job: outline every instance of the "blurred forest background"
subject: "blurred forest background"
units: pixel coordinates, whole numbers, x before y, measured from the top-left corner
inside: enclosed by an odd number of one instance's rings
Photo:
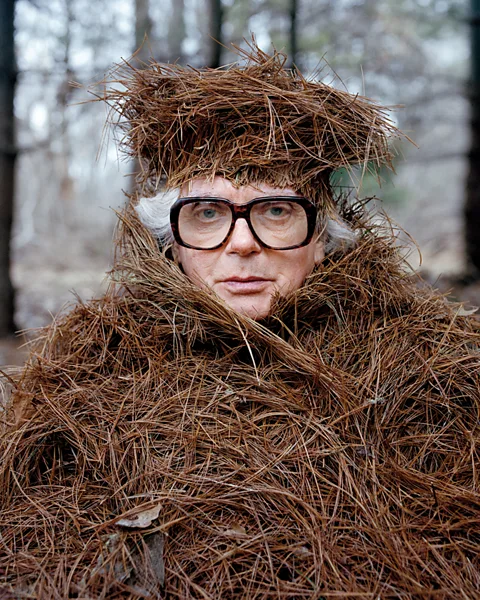
[[[10,253],[10,271],[15,291],[15,328],[35,328],[48,323],[65,302],[74,301],[73,290],[84,300],[100,292],[111,257],[111,238],[116,219],[114,211],[124,204],[123,190],[130,189],[133,164],[119,156],[109,130],[104,128],[106,109],[101,103],[82,103],[89,97],[85,90],[71,86],[72,80],[85,86],[103,79],[108,70],[142,46],[137,57],[200,67],[222,65],[234,60],[233,54],[212,40],[243,45],[253,31],[262,49],[283,49],[305,74],[316,72],[326,59],[321,75],[326,82],[366,95],[395,108],[391,115],[396,123],[418,146],[405,143],[397,147],[396,176],[386,174],[381,189],[372,179],[365,180],[361,193],[382,197],[385,209],[420,245],[426,278],[453,281],[465,276],[470,267],[466,256],[464,216],[471,129],[469,104],[473,88],[470,62],[472,7],[467,0],[1,0],[1,77],[15,84],[14,118],[16,134],[9,142],[4,109],[0,134],[4,160],[15,158],[15,195]],[[5,206],[7,183],[4,169],[0,189],[0,217],[3,236],[10,216]],[[15,66],[13,70],[5,50],[9,35],[14,36]],[[1,364],[12,358],[4,354]]]

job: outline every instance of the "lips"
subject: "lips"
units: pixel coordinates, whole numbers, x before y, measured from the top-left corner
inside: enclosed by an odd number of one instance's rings
[[[232,277],[222,281],[221,283],[231,294],[252,294],[259,293],[265,290],[272,281],[272,280],[260,277],[252,276],[246,277]]]

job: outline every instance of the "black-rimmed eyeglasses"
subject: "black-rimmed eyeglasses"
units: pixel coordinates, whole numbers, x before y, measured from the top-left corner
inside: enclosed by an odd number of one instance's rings
[[[305,246],[311,241],[315,229],[317,214],[316,208],[307,198],[298,196],[272,196],[256,198],[244,204],[237,204],[226,199],[214,197],[197,197],[179,198],[172,207],[170,213],[171,226],[175,241],[184,247],[202,250],[211,250],[219,248],[228,240],[238,219],[245,219],[253,236],[263,247],[278,250],[287,250]]]

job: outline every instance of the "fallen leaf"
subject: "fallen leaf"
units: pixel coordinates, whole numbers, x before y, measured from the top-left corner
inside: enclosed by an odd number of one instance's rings
[[[308,557],[312,555],[312,552],[308,550],[308,548],[304,546],[294,548],[293,552],[297,557],[304,558]]]
[[[459,316],[469,316],[474,314],[478,311],[478,307],[473,307],[470,309],[466,309],[463,305],[458,309],[457,314]]]
[[[158,594],[159,588],[163,588],[165,583],[165,568],[163,555],[164,547],[164,535],[157,531],[150,535],[145,536],[143,540],[143,551],[138,551],[134,552],[131,558],[134,565],[134,571],[130,579],[126,582],[129,587],[142,597],[147,598],[161,598]]]
[[[226,530],[225,530],[224,534],[230,536],[243,536],[247,535],[246,532],[245,528],[242,526],[237,524],[233,524],[230,529]]]
[[[165,569],[163,556],[164,548],[164,535],[160,532],[156,532],[150,536],[145,540],[150,553],[150,560],[154,574],[155,574],[160,585],[163,587],[165,580]]]
[[[159,504],[149,509],[143,510],[137,513],[133,512],[129,513],[128,517],[121,518],[115,523],[118,525],[123,527],[134,528],[145,528],[151,525],[152,521],[156,520],[160,513],[161,505]]]

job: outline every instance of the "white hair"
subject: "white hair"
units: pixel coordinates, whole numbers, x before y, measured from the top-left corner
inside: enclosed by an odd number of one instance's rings
[[[179,198],[180,191],[179,187],[163,191],[152,197],[141,197],[135,209],[141,221],[158,240],[161,246],[171,245],[174,241],[173,235],[170,224],[170,210],[175,201]],[[319,220],[318,228],[325,240],[325,253],[330,254],[338,251],[345,252],[356,245],[357,233],[338,215],[328,217],[326,221]]]

